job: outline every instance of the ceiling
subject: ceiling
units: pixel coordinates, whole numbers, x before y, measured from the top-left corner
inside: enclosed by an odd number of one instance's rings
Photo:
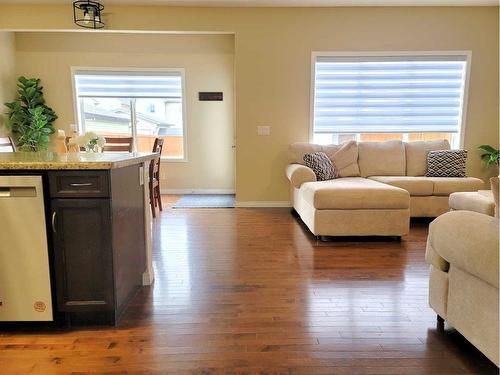
[[[292,6],[296,7],[319,6],[478,6],[499,5],[498,0],[100,0],[105,5],[159,5],[182,6],[208,6],[212,7],[225,6],[250,7],[254,6],[277,7],[285,7]],[[70,4],[71,0],[0,0],[0,4]]]

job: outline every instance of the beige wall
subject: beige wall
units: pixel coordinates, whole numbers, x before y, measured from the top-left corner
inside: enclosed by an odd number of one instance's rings
[[[7,32],[0,32],[0,136],[8,132],[4,125],[4,114],[6,110],[4,103],[12,100],[15,94],[15,55],[14,34]]]
[[[155,35],[56,33],[16,33],[16,74],[41,78],[47,103],[54,108],[59,117],[55,125],[70,134],[70,124],[75,123],[74,106],[71,79],[71,67],[184,68],[186,92],[188,160],[184,162],[171,162],[163,161],[162,176],[162,189],[234,190],[234,159],[232,146],[234,138],[233,113],[234,61],[234,39],[232,35]],[[198,102],[198,91],[224,91],[224,102]]]
[[[109,5],[108,27],[113,29],[136,30],[213,31],[235,31],[236,129],[236,189],[238,201],[285,201],[289,199],[288,185],[284,176],[287,145],[293,141],[308,141],[310,110],[310,75],[312,51],[411,51],[472,50],[472,60],[465,146],[470,152],[469,174],[484,178],[497,173],[492,169],[485,171],[481,165],[476,147],[484,142],[498,146],[498,61],[499,49],[498,26],[498,7],[436,7],[272,8],[182,8],[113,6]],[[32,7],[14,6],[0,6],[0,28],[73,28],[70,6]],[[271,136],[256,136],[257,125],[268,125],[272,127]]]

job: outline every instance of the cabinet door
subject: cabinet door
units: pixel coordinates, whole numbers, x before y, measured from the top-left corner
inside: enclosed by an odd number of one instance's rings
[[[53,233],[57,304],[59,310],[67,312],[114,310],[113,280],[111,241],[111,212],[109,199],[53,199],[51,203],[52,209],[52,227]]]

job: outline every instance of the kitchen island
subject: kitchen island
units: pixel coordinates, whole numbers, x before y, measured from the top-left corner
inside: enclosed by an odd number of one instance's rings
[[[41,176],[45,209],[46,234],[52,293],[52,302],[54,321],[63,319],[69,324],[115,324],[129,301],[141,286],[151,284],[153,277],[151,254],[151,217],[148,186],[149,164],[159,154],[145,153],[54,153],[50,152],[30,153],[0,153],[0,176],[7,176]],[[8,188],[2,187],[4,193],[8,195]]]

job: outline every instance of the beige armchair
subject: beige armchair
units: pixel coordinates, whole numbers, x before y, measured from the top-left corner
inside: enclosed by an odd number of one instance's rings
[[[480,190],[476,192],[460,192],[452,193],[449,197],[449,205],[451,210],[462,210],[473,211],[491,216],[499,217],[498,205],[499,183],[499,177],[494,177],[490,179],[491,190]]]
[[[470,211],[452,211],[439,216],[430,225],[426,253],[426,260],[431,265],[429,285],[429,303],[438,315],[438,319],[444,319],[498,366],[499,360],[499,219],[490,216]]]

